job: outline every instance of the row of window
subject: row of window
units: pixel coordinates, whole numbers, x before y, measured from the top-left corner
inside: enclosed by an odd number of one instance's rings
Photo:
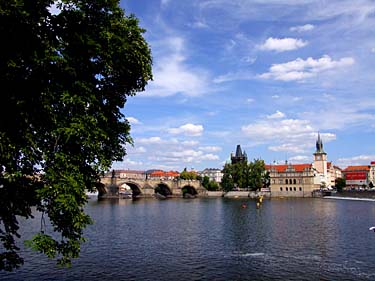
[[[290,188],[286,187],[285,186],[285,190],[288,191],[297,191],[297,188],[295,187],[288,187]],[[280,191],[283,191],[283,187],[280,187]],[[299,191],[302,191],[302,187],[299,187]]]
[[[295,179],[285,179],[285,184],[297,184],[297,180]],[[283,179],[279,179],[279,184],[283,184],[284,180]],[[298,184],[301,184],[302,183],[302,179],[298,179]],[[276,184],[276,180],[274,179],[273,178],[273,183]]]

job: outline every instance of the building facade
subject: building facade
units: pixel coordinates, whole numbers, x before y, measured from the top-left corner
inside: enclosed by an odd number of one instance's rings
[[[266,169],[270,174],[270,191],[272,197],[312,197],[312,191],[318,187],[314,183],[314,172],[312,164],[287,164],[283,165],[266,165]]]
[[[222,183],[221,182],[223,175],[222,170],[220,169],[211,168],[207,168],[200,172],[199,173],[199,174],[202,178],[206,176],[211,180],[209,181],[214,181],[218,183]]]
[[[361,166],[349,166],[343,170],[343,172],[346,182],[346,187],[351,189],[352,188],[357,189],[361,188],[366,187],[369,185],[371,172],[371,166],[367,165],[363,165]]]
[[[270,174],[270,189],[272,197],[312,197],[315,190],[328,189],[332,189],[337,178],[342,176],[340,168],[327,161],[327,154],[323,148],[323,143],[319,133],[316,143],[316,150],[313,154],[313,162],[305,164],[293,164],[287,163],[283,165],[266,165],[266,169]]]

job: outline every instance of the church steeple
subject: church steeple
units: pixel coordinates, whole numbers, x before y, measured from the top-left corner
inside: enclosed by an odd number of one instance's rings
[[[314,153],[319,154],[325,154],[324,150],[323,149],[323,143],[320,137],[320,133],[318,131],[318,138],[316,142],[316,152]]]

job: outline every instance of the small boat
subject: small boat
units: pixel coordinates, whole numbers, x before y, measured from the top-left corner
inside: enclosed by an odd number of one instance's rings
[[[374,231],[375,233],[375,226],[373,226],[369,228],[370,231]]]

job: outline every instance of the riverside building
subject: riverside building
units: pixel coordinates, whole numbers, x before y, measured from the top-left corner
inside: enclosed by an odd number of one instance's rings
[[[313,190],[327,189],[331,189],[334,185],[336,178],[341,177],[341,169],[327,161],[327,154],[323,149],[323,143],[319,133],[316,143],[316,150],[314,153],[314,159],[312,163],[302,164],[296,164],[286,163],[282,165],[266,165],[266,169],[270,174],[270,191],[272,197],[313,197]]]

